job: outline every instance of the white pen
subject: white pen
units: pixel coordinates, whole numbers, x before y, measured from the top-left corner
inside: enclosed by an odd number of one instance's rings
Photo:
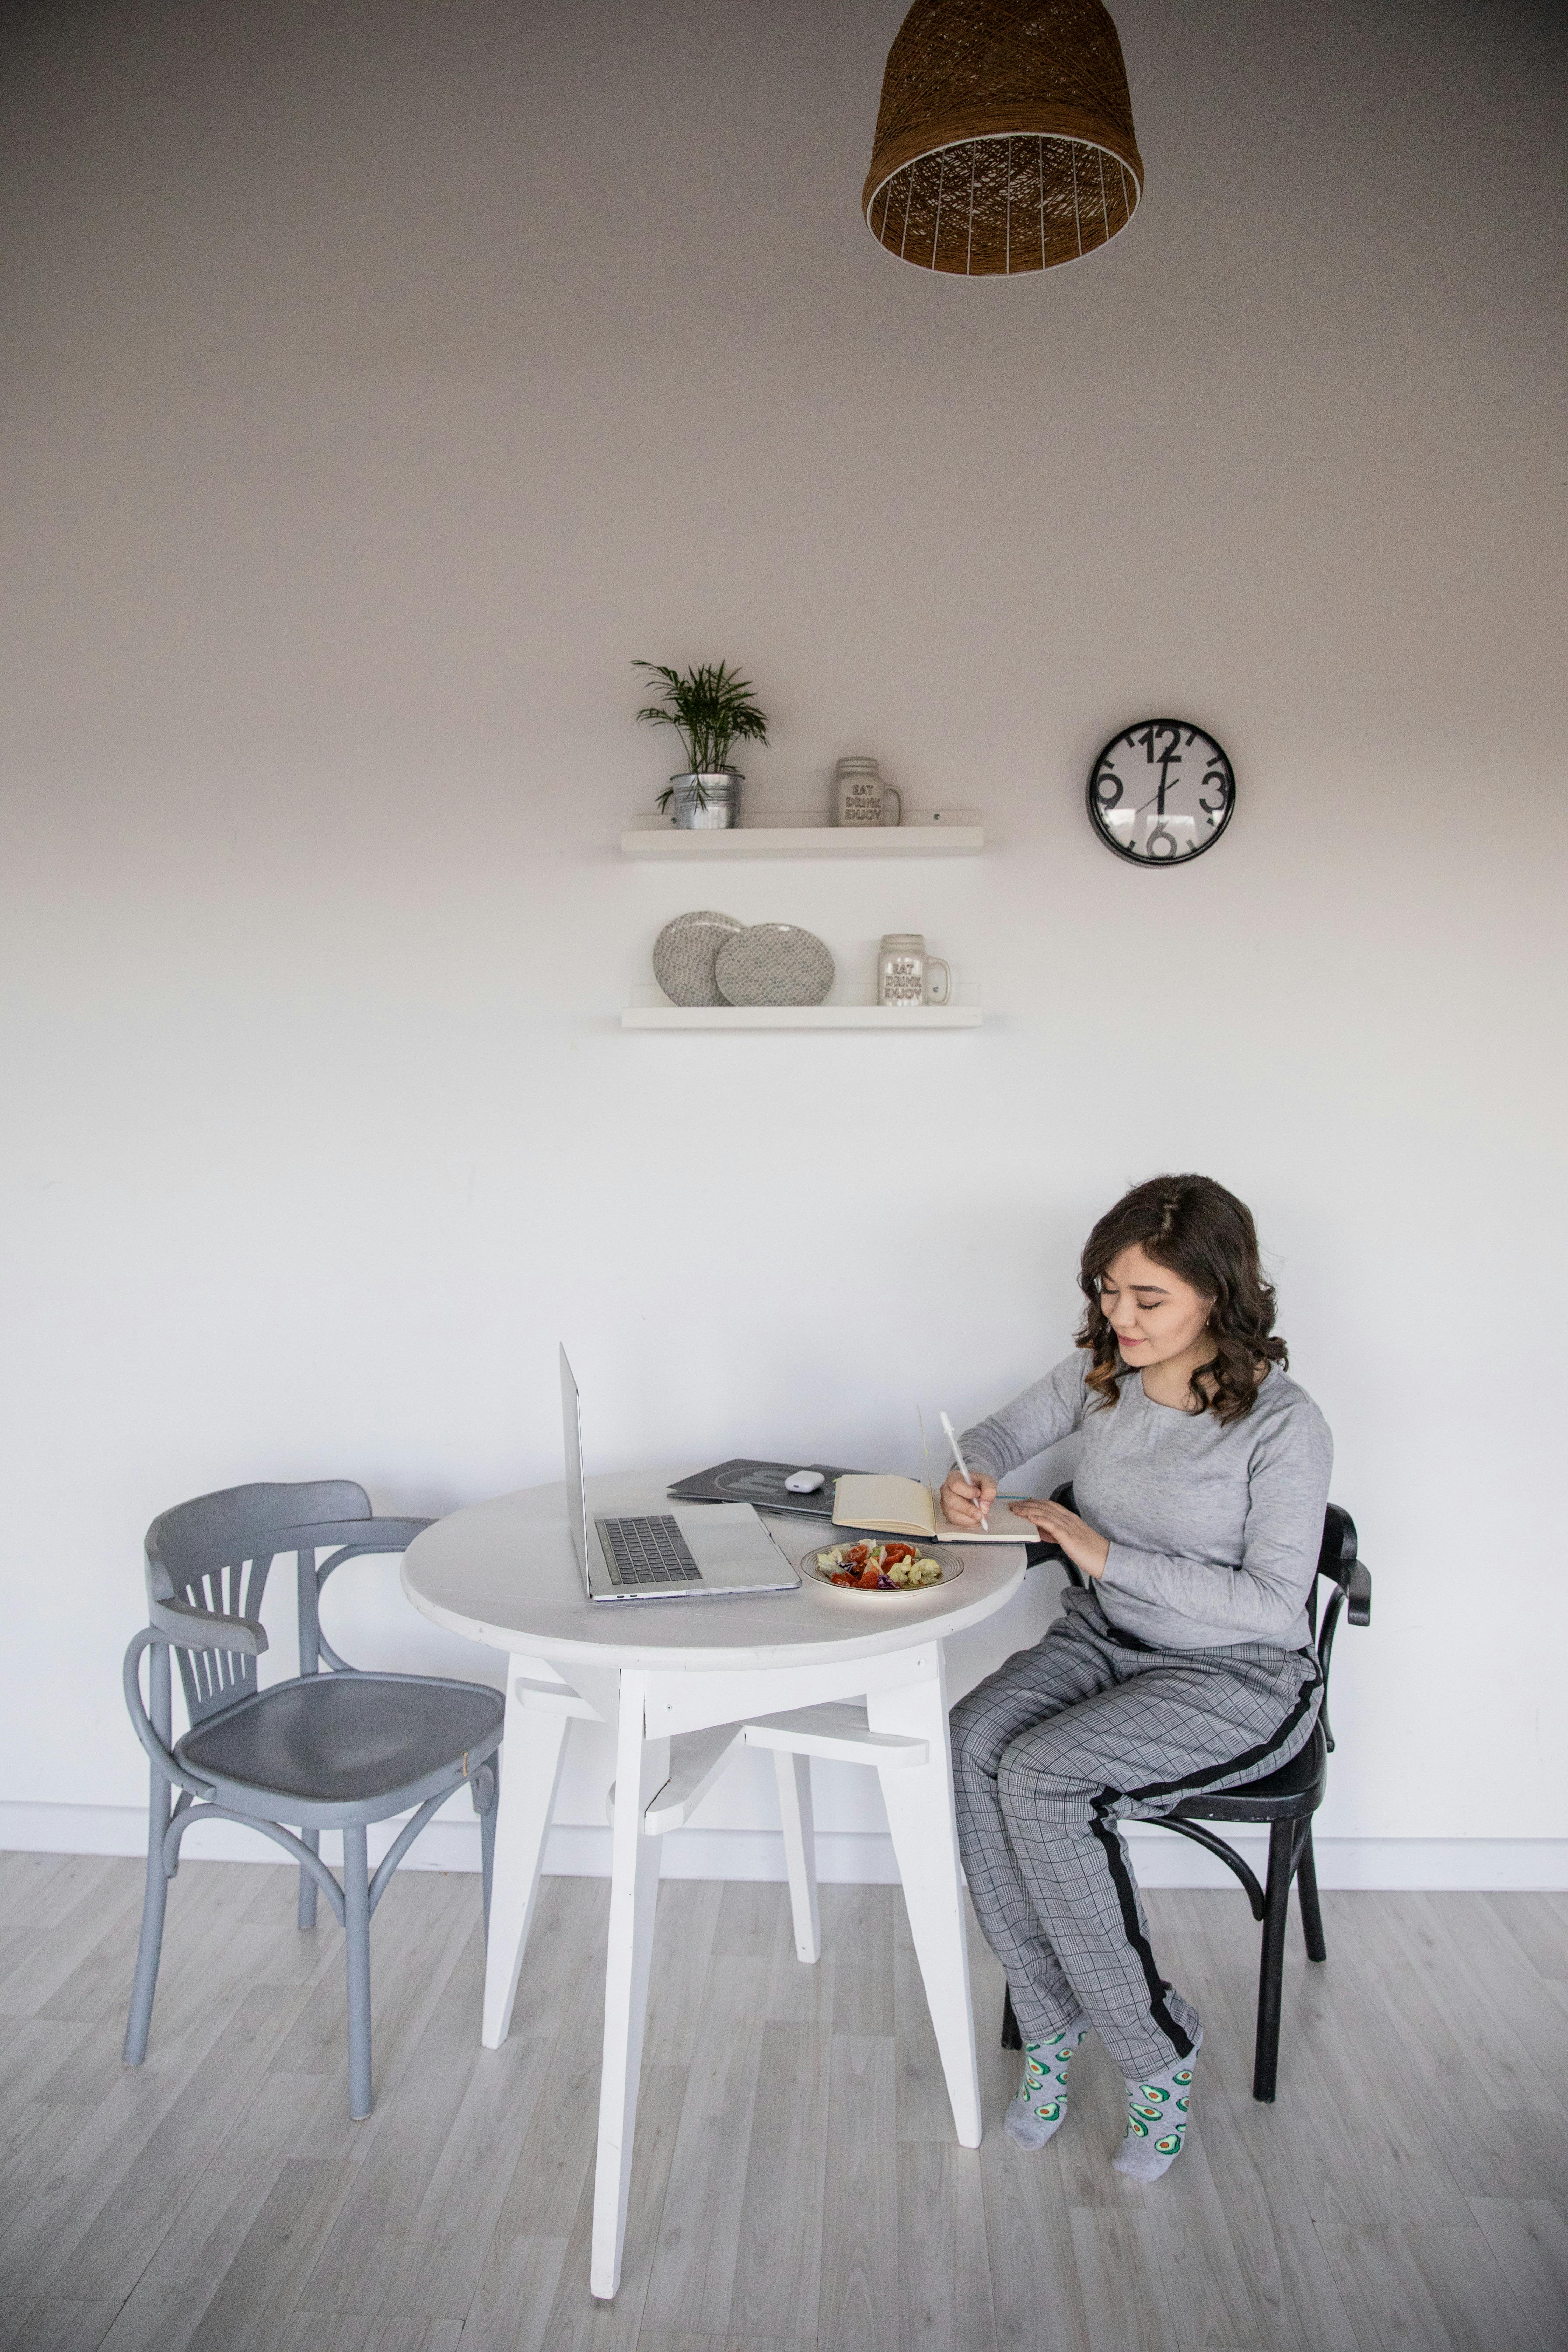
[[[940,1415],[942,1429],[948,1440],[955,1464],[962,1477],[973,1488],[974,1483],[962,1453],[958,1440],[948,1415],[943,1410]],[[983,1510],[980,1518],[981,1530],[988,1533],[988,1517]]]

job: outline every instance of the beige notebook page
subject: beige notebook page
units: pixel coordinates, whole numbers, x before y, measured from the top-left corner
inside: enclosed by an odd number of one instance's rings
[[[864,1527],[871,1529],[907,1530],[929,1540],[936,1539],[937,1514],[929,1488],[918,1480],[894,1474],[853,1474],[840,1477],[836,1485],[834,1523],[837,1527]]]
[[[1015,1543],[1037,1543],[1047,1540],[1032,1522],[1020,1517],[1008,1507],[1006,1498],[998,1496],[994,1499],[987,1516],[989,1524],[986,1530],[954,1526],[938,1510],[932,1532],[933,1540],[972,1543],[1001,1542]]]

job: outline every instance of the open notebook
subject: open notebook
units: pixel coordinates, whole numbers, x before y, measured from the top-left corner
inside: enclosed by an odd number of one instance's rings
[[[989,1529],[956,1527],[947,1520],[929,1483],[897,1475],[845,1475],[837,1480],[833,1515],[835,1526],[894,1533],[937,1542],[987,1543],[1037,1543],[1047,1539],[1032,1523],[1016,1516],[1008,1507],[1005,1496],[995,1496],[988,1515]]]

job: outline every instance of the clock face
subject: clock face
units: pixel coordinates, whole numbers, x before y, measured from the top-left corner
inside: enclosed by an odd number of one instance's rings
[[[1235,807],[1236,787],[1231,763],[1220,745],[1200,727],[1169,718],[1135,722],[1108,743],[1092,766],[1086,794],[1089,818],[1101,839],[1121,856],[1146,866],[1179,866],[1213,846],[1227,825]]]

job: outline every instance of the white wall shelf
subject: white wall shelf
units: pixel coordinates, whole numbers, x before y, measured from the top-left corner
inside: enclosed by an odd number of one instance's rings
[[[832,827],[787,822],[749,824],[725,830],[682,830],[651,816],[621,833],[621,851],[632,858],[688,862],[809,856],[839,858],[947,856],[978,854],[985,845],[978,811],[965,809],[936,814],[913,812],[902,825]]]
[[[624,1028],[644,1030],[713,1030],[734,1031],[788,1030],[868,1030],[896,1033],[973,1029],[982,1024],[981,1006],[964,1003],[903,1008],[868,1004],[826,1003],[812,1006],[712,1006],[683,1007],[668,1004],[636,1004],[626,1009],[620,1017]]]

